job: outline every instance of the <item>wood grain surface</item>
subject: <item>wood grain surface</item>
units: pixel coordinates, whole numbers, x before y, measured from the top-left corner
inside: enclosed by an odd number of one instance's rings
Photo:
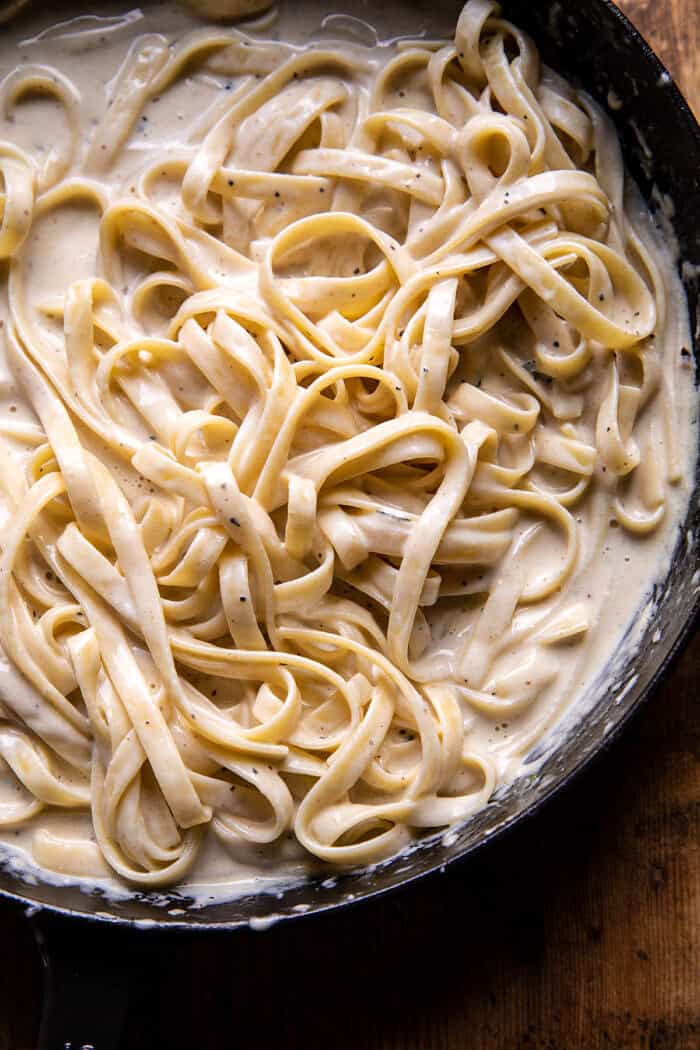
[[[697,700],[700,638],[696,638],[660,689],[613,748],[537,818],[469,864],[382,901],[330,917],[215,942],[169,943],[131,1019],[126,1045],[131,1050],[272,1050],[277,1047],[315,1050],[699,1050],[700,1041],[700,723]],[[0,1050],[33,1050],[41,985],[38,959],[25,923],[13,909],[1,906],[2,978],[0,982]],[[647,37],[678,80],[696,112],[700,112],[700,0],[621,0],[620,4]]]

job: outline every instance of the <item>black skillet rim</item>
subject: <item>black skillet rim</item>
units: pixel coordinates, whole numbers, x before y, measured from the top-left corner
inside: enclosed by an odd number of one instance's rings
[[[619,715],[608,733],[604,736],[565,773],[537,798],[494,828],[488,835],[467,844],[451,856],[438,858],[394,883],[371,888],[337,900],[314,902],[303,912],[274,913],[274,895],[263,889],[260,895],[270,899],[271,919],[275,925],[293,920],[308,919],[406,889],[421,880],[466,861],[490,843],[507,835],[517,826],[531,820],[553,799],[568,788],[581,773],[608,751],[630,720],[657,689],[700,625],[700,591],[667,652],[638,695]],[[168,917],[164,908],[163,918],[138,918],[105,912],[87,911],[42,901],[27,895],[0,887],[0,898],[24,908],[28,915],[40,914],[55,918],[95,924],[105,928],[131,929],[140,932],[208,934],[224,934],[257,927],[255,917],[224,921],[184,921]],[[675,122],[680,120],[696,143],[700,155],[700,126],[675,81],[646,40],[612,0],[594,0],[616,19],[630,45],[644,57],[658,77],[664,80]],[[700,484],[697,480],[690,501],[699,499]],[[403,858],[400,854],[386,862],[389,867]],[[181,901],[173,896],[171,905],[176,908]],[[307,885],[312,892],[318,885],[310,881]],[[343,879],[343,873],[338,873],[334,878]],[[266,923],[262,918],[260,928]]]

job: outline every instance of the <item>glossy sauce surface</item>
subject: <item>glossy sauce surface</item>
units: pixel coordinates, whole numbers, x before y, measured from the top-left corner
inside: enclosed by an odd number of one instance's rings
[[[393,416],[391,408],[366,409],[368,389],[358,394],[364,415],[358,434],[368,433],[367,425],[395,425],[408,415],[430,412],[443,424],[449,418],[456,432],[472,428],[463,439],[471,455],[496,469],[482,469],[481,483],[489,494],[475,501],[471,513],[505,513],[510,505],[487,484],[502,486],[506,472],[525,478],[564,508],[577,544],[562,542],[557,522],[542,503],[522,501],[514,515],[498,527],[500,539],[477,537],[480,555],[465,555],[471,541],[462,533],[451,542],[444,526],[421,587],[435,588],[435,574],[440,576],[438,600],[426,590],[408,625],[395,589],[386,645],[395,666],[433,706],[440,747],[447,741],[450,712],[459,711],[458,749],[462,757],[443,780],[435,773],[433,786],[401,809],[381,811],[380,826],[389,819],[401,833],[387,844],[389,852],[409,842],[419,828],[440,827],[465,818],[499,786],[518,776],[530,749],[548,733],[571,704],[578,701],[614,651],[628,623],[643,603],[669,556],[677,534],[677,524],[686,505],[695,443],[690,375],[683,349],[688,343],[686,310],[671,258],[634,193],[628,188],[623,219],[614,215],[613,233],[604,234],[608,245],[631,258],[630,270],[644,274],[646,286],[653,286],[653,297],[622,270],[609,287],[601,270],[614,266],[604,254],[599,261],[588,259],[602,290],[587,297],[603,303],[612,291],[620,331],[631,328],[646,310],[648,329],[639,333],[640,353],[624,355],[635,340],[609,330],[605,307],[591,301],[588,316],[579,311],[581,330],[533,290],[542,286],[535,272],[528,287],[530,259],[525,250],[517,272],[523,286],[514,297],[519,303],[462,337],[451,336],[458,349],[451,355],[440,350],[440,331],[428,346],[425,315],[433,307],[432,324],[437,331],[443,319],[478,314],[480,295],[486,305],[502,292],[503,274],[495,268],[508,263],[510,250],[503,227],[484,228],[472,243],[495,252],[489,287],[463,276],[468,267],[446,275],[436,271],[430,281],[431,295],[408,305],[403,330],[397,324],[394,346],[384,349],[384,370],[398,377],[408,400]],[[113,267],[109,282],[140,328],[140,338],[170,339],[169,323],[198,284],[189,272],[187,285],[160,276],[153,294],[143,284],[157,269],[152,259],[163,258],[162,245],[153,246],[153,228],[146,223],[137,228],[130,204],[123,207],[124,222],[113,242],[133,229],[129,252],[99,244],[99,218],[122,200],[147,199],[150,207],[165,215],[182,217],[182,172],[198,158],[217,148],[212,133],[238,99],[256,87],[247,77],[262,80],[295,55],[285,44],[340,52],[349,66],[343,76],[321,69],[308,84],[296,85],[291,81],[308,76],[305,69],[267,96],[234,126],[233,138],[226,141],[212,190],[224,200],[222,221],[190,224],[217,236],[190,240],[187,247],[204,273],[221,275],[222,285],[254,297],[259,294],[259,269],[270,244],[292,223],[303,223],[310,215],[331,213],[310,208],[305,196],[312,190],[334,193],[333,211],[358,215],[398,246],[413,242],[412,259],[440,258],[440,249],[459,228],[460,217],[436,225],[432,238],[419,227],[432,221],[449,181],[446,167],[440,167],[434,131],[431,155],[421,157],[421,132],[411,126],[399,144],[383,145],[384,168],[374,167],[358,196],[357,175],[338,169],[345,161],[335,155],[348,146],[348,129],[356,129],[360,114],[391,109],[432,112],[435,106],[429,81],[415,73],[410,61],[383,88],[377,101],[377,77],[398,56],[418,52],[439,53],[439,45],[419,39],[409,44],[398,41],[397,25],[409,40],[426,33],[422,18],[386,10],[383,25],[363,18],[336,15],[322,4],[308,4],[301,19],[298,7],[284,7],[278,16],[240,42],[234,59],[217,40],[223,32],[210,27],[211,57],[203,58],[206,49],[195,49],[195,58],[164,83],[163,90],[152,91],[153,82],[178,50],[185,53],[194,21],[176,6],[160,6],[116,18],[82,19],[47,28],[20,42],[21,62],[55,70],[71,79],[63,102],[32,93],[7,110],[0,136],[29,155],[48,184],[53,170],[68,158],[67,172],[55,183],[58,191],[74,171],[96,188],[93,200],[85,190],[48,208],[38,193],[32,224],[20,249],[22,288],[22,311],[48,345],[64,341],[66,290],[109,270],[106,257],[120,255],[119,280]],[[230,827],[208,832],[193,864],[184,865],[178,881],[188,887],[218,883],[218,892],[231,895],[257,877],[274,879],[303,872],[311,862],[309,854],[327,862],[368,862],[381,856],[359,830],[342,841],[346,811],[340,794],[329,803],[329,811],[308,834],[304,856],[294,839],[290,822],[268,843],[242,829],[242,822],[265,823],[257,800],[250,796]],[[382,508],[359,505],[357,492],[323,521],[321,531],[335,565],[334,601],[357,600],[357,608],[373,613],[384,631],[384,613],[377,613],[372,595],[382,590],[380,561],[395,570],[406,557],[406,545],[424,505],[407,497],[394,476],[380,492]],[[362,345],[335,316],[357,321],[357,313],[343,300],[342,281],[367,273],[379,282],[377,253],[350,247],[350,226],[341,229],[331,226],[320,229],[319,243],[310,245],[303,235],[291,247],[284,278],[312,320],[315,346],[323,346],[320,332],[336,334],[349,354]],[[93,839],[93,820],[88,809],[51,806],[21,825],[0,830],[3,840],[32,854],[41,866],[62,870],[67,877],[106,878],[112,875]],[[175,448],[173,433],[157,430],[174,397],[178,412],[214,411],[211,375],[168,360],[164,350],[157,368],[135,369],[120,393],[135,406],[152,406],[136,424],[133,413],[121,416],[139,444],[148,444],[152,426],[157,446]],[[588,173],[594,168],[605,198],[612,199],[622,176],[611,133],[592,109],[575,109],[567,87],[548,73],[537,97],[549,119],[567,129],[560,136],[574,155],[584,148],[571,139],[574,133],[589,141],[589,154],[581,167]],[[353,806],[382,805],[392,777],[406,780],[424,774],[427,750],[417,709],[409,716],[394,699],[390,739],[369,782],[353,784]],[[8,470],[27,471],[38,442],[20,432],[24,423],[34,427],[40,387],[29,372],[18,386],[16,356],[4,366],[2,418]],[[597,197],[578,214],[560,213],[573,191],[569,180],[579,174],[548,164],[558,181],[538,232],[537,221],[528,211],[524,222],[531,238],[554,236],[545,223],[551,222],[558,237],[569,222],[575,234],[566,241],[573,284],[586,294],[585,276],[575,258],[577,238],[595,233]],[[498,128],[488,152],[479,138],[469,140],[456,152],[465,172],[461,203],[491,201],[494,179],[501,179],[504,201],[524,190],[525,174],[508,181]],[[158,484],[142,453],[136,465],[123,459],[103,436],[80,432],[85,444],[107,467],[132,506],[140,505],[144,483]],[[297,441],[297,458],[351,437],[356,421],[341,420],[337,404],[332,441],[325,424]],[[238,427],[247,410],[230,402],[221,424],[224,440],[207,445],[199,457],[217,463],[226,461],[232,421]],[[18,725],[12,701],[23,689],[21,676],[8,662],[1,694],[8,710],[7,726]],[[177,749],[201,776],[213,777],[213,766],[194,754],[189,731],[176,737]],[[489,106],[462,122],[457,103],[466,104],[458,93],[443,103],[456,128],[477,119],[503,121]],[[314,105],[331,116],[320,140],[299,141],[305,133],[305,106],[314,117]],[[187,680],[213,704],[216,685],[211,669],[190,667]],[[296,811],[307,787],[303,779],[319,775],[311,760],[291,775],[293,807]],[[260,719],[260,692],[255,699],[236,695],[232,699],[246,708],[240,724],[249,731]],[[526,138],[525,114],[518,113],[508,126],[512,156]],[[258,190],[245,188],[245,171],[253,169],[264,190],[265,205],[257,210],[248,204]],[[428,353],[431,367],[443,367],[447,376],[437,394],[420,377],[428,373]],[[365,557],[349,552],[346,535],[361,508],[362,539],[353,538]],[[16,772],[6,764],[3,774],[4,797],[11,804],[18,790]],[[9,528],[17,513],[18,495],[7,482],[4,525]],[[406,446],[399,461],[431,459],[433,446]],[[561,364],[566,351],[573,357],[585,342],[583,366]],[[136,565],[132,573],[122,564],[134,600],[140,569]],[[413,181],[406,211],[402,178],[417,179],[424,179],[420,190]],[[160,840],[165,852],[180,849],[161,826]],[[180,827],[203,822],[184,813],[189,803],[180,796],[183,812]],[[370,314],[384,292],[384,286],[369,296],[365,313]],[[369,581],[357,575],[370,553],[373,560]],[[327,622],[348,613],[338,604],[324,614]],[[241,786],[241,763],[229,770],[233,786]],[[166,273],[185,272],[177,258],[170,256]],[[140,76],[146,86],[136,107],[132,96]],[[277,496],[270,495],[265,509],[274,515],[280,505]],[[626,456],[639,456],[631,484]],[[292,607],[280,619],[299,630]],[[351,660],[342,675],[350,682],[358,672]],[[275,169],[289,180],[297,174],[301,182],[273,182]],[[292,121],[300,121],[297,139],[286,140]],[[581,489],[567,504],[559,494],[577,486]],[[377,489],[365,480],[362,494],[377,499]],[[237,179],[243,200],[226,195]],[[498,457],[486,451],[494,439],[488,429],[497,435]],[[219,518],[232,524],[236,516],[220,507]],[[409,266],[397,275],[400,287],[410,279]],[[200,329],[207,330],[210,312],[201,311]],[[326,758],[317,739],[309,753]],[[374,197],[364,192],[367,181],[379,187]],[[369,748],[364,762],[367,769],[378,752]],[[329,308],[333,294],[342,300],[337,312]],[[204,216],[211,203],[204,194],[199,203]],[[6,305],[3,318],[6,329],[14,323]],[[62,138],[79,144],[72,157]],[[110,116],[104,102],[110,96],[117,101]],[[301,629],[313,628],[315,613],[311,612]],[[389,255],[391,244],[380,239],[379,250]],[[245,491],[244,470],[239,461],[238,481]],[[356,137],[354,143],[370,154],[370,146]],[[323,310],[313,308],[323,296],[329,297]],[[359,705],[368,719],[367,693]],[[274,717],[277,694],[265,713]],[[302,362],[306,354],[298,348],[291,356]],[[364,372],[366,381],[377,383],[374,371]],[[263,427],[259,422],[254,440],[262,441]],[[152,673],[145,652],[138,661]],[[284,536],[285,520],[273,519]],[[377,708],[390,701],[374,695]],[[523,600],[529,586],[536,600]],[[233,317],[227,301],[219,309]],[[359,322],[371,331],[374,319]],[[610,394],[617,382],[624,394]],[[293,473],[305,471],[300,458]],[[214,527],[209,541],[220,543]],[[396,288],[388,283],[385,290],[396,296]],[[211,275],[203,284],[215,289]],[[260,346],[260,334],[253,324],[253,333]],[[79,521],[80,531],[89,534],[89,528]],[[37,76],[55,76],[39,68]],[[609,435],[618,428],[616,445]],[[248,379],[237,376],[243,390]],[[456,241],[454,255],[464,250]],[[339,715],[328,707],[331,721]],[[596,161],[589,157],[594,142]],[[248,269],[239,259],[252,261]],[[329,289],[327,277],[337,282]],[[375,460],[375,473],[383,467]]]

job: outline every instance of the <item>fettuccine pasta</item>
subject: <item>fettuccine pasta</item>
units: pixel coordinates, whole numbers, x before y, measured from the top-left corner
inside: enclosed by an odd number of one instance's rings
[[[641,565],[653,536],[674,518],[685,467],[677,312],[649,228],[628,210],[618,139],[596,102],[541,65],[533,41],[502,18],[494,0],[468,0],[450,41],[403,40],[393,47],[341,46],[327,38],[303,47],[273,41],[264,31],[205,26],[175,38],[134,28],[104,102],[87,98],[66,69],[26,60],[1,81],[0,251],[8,281],[4,334],[10,393],[0,414],[0,486],[3,510],[0,564],[0,643],[7,659],[0,704],[0,826],[36,829],[32,847],[37,864],[79,877],[115,876],[141,888],[182,883],[211,839],[230,851],[271,849],[293,838],[309,856],[334,865],[363,865],[391,856],[419,834],[467,820],[508,780],[576,692],[599,621],[603,590],[590,584],[609,548],[611,527]],[[52,107],[51,143],[40,150],[18,132],[34,104]],[[58,835],[41,817],[57,812],[89,814],[90,836]],[[179,109],[190,89],[209,101],[185,119]],[[150,132],[167,109],[166,133]]]

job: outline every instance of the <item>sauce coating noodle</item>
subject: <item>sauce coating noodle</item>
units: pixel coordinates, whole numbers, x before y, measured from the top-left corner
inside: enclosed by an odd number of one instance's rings
[[[262,849],[293,837],[313,858],[339,865],[370,863],[401,850],[417,832],[461,822],[483,806],[561,713],[600,617],[586,581],[601,563],[610,525],[625,533],[641,565],[647,540],[676,511],[685,468],[677,310],[648,229],[627,210],[622,162],[614,130],[593,100],[541,65],[534,44],[487,0],[468,0],[450,42],[403,41],[393,48],[296,47],[226,28],[202,28],[172,41],[157,33],[133,34],[99,120],[85,121],[83,96],[67,74],[40,63],[19,65],[0,84],[0,109],[7,120],[37,97],[56,114],[51,147],[40,152],[12,138],[0,142],[0,255],[7,267],[6,361],[33,414],[0,413],[0,486],[4,511],[0,576],[0,642],[10,664],[0,704],[0,825],[35,827],[33,854],[40,865],[79,877],[113,875],[144,888],[182,882],[211,834],[235,854],[243,843]],[[211,103],[154,147],[147,140],[149,115],[194,76]],[[53,809],[89,812],[94,839],[56,834],[36,821]],[[61,266],[51,266],[51,244],[61,244]]]

